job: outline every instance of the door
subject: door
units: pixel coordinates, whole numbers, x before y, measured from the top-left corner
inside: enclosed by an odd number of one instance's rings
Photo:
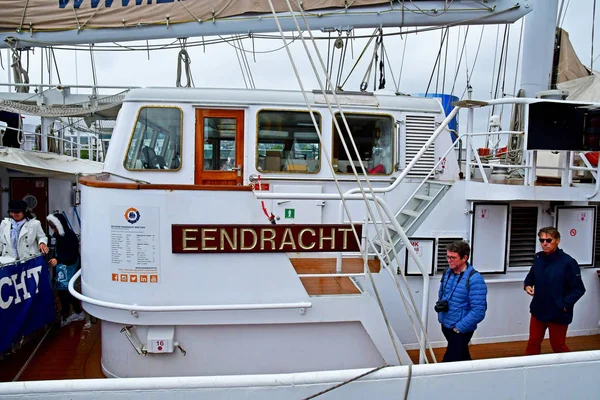
[[[23,200],[27,203],[28,207],[41,223],[44,230],[46,230],[46,218],[48,214],[48,182],[47,178],[10,178],[10,199]]]
[[[243,185],[244,124],[244,110],[220,110],[198,109],[196,113],[195,185]]]

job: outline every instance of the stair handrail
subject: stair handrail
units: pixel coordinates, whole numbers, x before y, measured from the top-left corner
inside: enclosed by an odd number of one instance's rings
[[[392,184],[384,188],[374,188],[373,193],[383,193],[391,191],[395,189],[411,171],[416,164],[427,150],[433,143],[450,122],[457,114],[461,107],[459,106],[455,106],[434,132],[417,153],[409,163],[402,171],[394,181]],[[352,188],[344,194],[354,194],[361,190],[357,188]],[[369,190],[366,187],[365,192]]]

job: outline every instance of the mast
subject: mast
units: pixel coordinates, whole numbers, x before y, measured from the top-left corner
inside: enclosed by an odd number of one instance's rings
[[[534,10],[525,17],[525,25],[523,43],[523,57],[521,73],[521,87],[525,92],[525,97],[535,97],[536,93],[550,89],[550,83],[552,72],[556,24],[558,8],[558,0],[528,0],[529,6],[533,6]]]

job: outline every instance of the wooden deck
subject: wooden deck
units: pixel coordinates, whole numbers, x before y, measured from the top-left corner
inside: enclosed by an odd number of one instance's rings
[[[311,277],[307,278],[300,278],[308,294],[312,296],[335,295],[360,294],[360,291],[349,277]],[[295,269],[298,274],[331,274],[336,272],[336,258],[291,258],[290,260]],[[363,258],[342,258],[342,273],[363,273]],[[372,273],[378,273],[380,270],[380,264],[379,260],[368,260],[368,264]]]
[[[18,381],[104,378],[100,363],[101,352],[100,323],[93,324],[90,329],[84,329],[84,321],[74,323],[64,328],[53,328],[20,376]],[[474,359],[485,359],[503,357],[523,356],[525,352],[526,342],[512,342],[475,345],[471,346],[471,354]],[[0,382],[11,382],[23,367],[44,332],[40,333],[37,340],[33,340],[21,350],[0,360]],[[567,344],[572,351],[595,350],[600,349],[600,335],[593,336],[580,336],[567,338]],[[442,359],[445,348],[436,348],[434,352],[438,361]],[[414,362],[418,362],[418,351],[411,349],[408,353]],[[545,340],[542,349],[543,353],[551,353],[549,342]]]
[[[471,345],[470,350],[471,357],[475,360],[508,357],[524,356],[527,343],[527,341],[519,341],[515,342],[509,342]],[[600,350],[600,335],[593,335],[591,336],[582,336],[568,337],[566,342],[571,351]],[[546,354],[553,353],[548,339],[545,339],[542,345],[542,354]],[[440,362],[442,359],[446,349],[445,347],[433,349],[437,361]],[[408,353],[413,362],[418,363],[419,355],[419,350],[409,350]]]
[[[62,328],[52,327],[42,344],[27,366],[23,370],[17,381],[48,380],[104,378],[100,365],[101,357],[100,323],[91,324],[91,327],[84,328],[84,321],[79,321]],[[37,332],[28,344],[14,354],[6,356],[0,362],[0,382],[12,382],[24,366],[45,332]]]

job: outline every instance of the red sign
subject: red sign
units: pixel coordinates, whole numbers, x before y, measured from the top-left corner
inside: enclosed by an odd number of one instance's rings
[[[351,225],[172,225],[172,253],[222,253],[245,252],[310,252],[347,251],[354,252],[360,250],[360,243],[356,241]],[[360,239],[362,232],[362,225],[354,225]]]
[[[261,191],[269,191],[270,189],[270,184],[268,183],[256,183],[254,186],[254,190]]]
[[[576,229],[571,229],[570,232],[570,236],[576,236],[577,232]]]

